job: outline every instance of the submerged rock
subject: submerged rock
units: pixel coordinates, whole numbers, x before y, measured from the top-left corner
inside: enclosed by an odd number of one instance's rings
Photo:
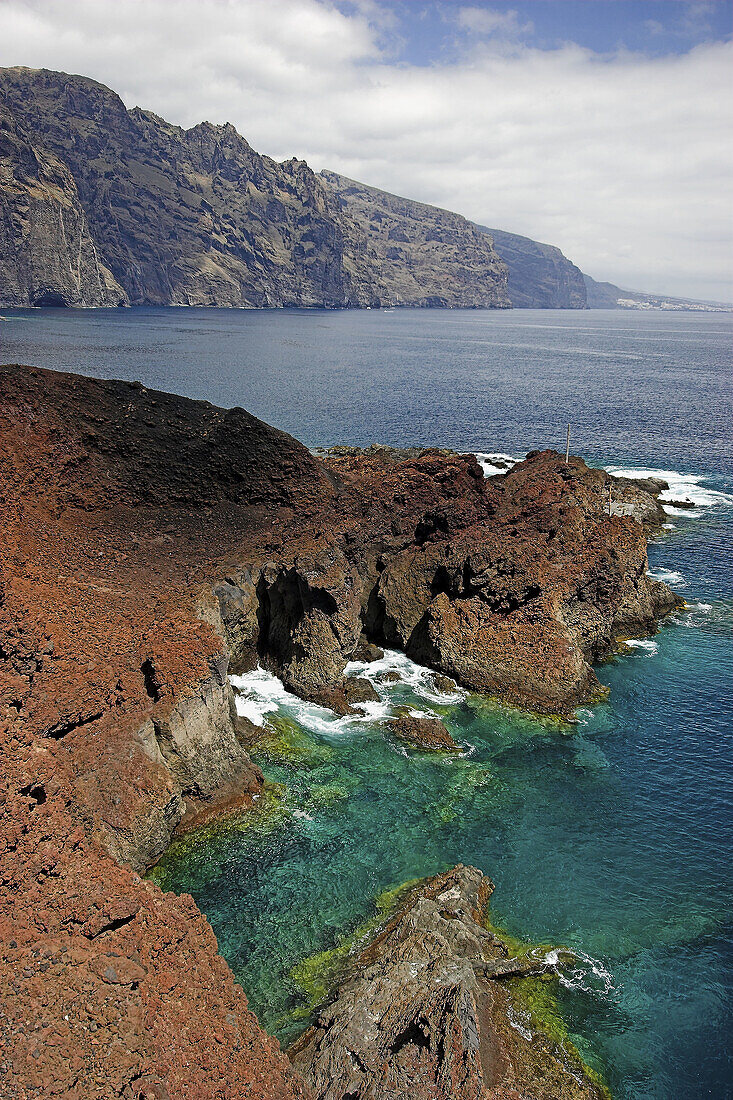
[[[548,972],[545,954],[516,954],[488,924],[488,900],[494,885],[476,869],[460,866],[416,886],[400,896],[395,909],[377,928],[366,946],[356,947],[343,965],[340,980],[315,1015],[314,1022],[288,1050],[293,1065],[302,1072],[318,1100],[368,1097],[372,1100],[480,1100],[510,1100],[601,1100],[609,1095],[569,1041],[560,1046],[522,1006],[520,983],[526,975]]]
[[[388,727],[395,737],[411,746],[427,752],[461,752],[460,747],[453,739],[443,722],[436,718],[413,714],[406,708],[388,723]]]

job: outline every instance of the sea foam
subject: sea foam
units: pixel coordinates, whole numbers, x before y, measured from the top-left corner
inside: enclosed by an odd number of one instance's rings
[[[349,677],[363,677],[371,681],[380,699],[355,704],[353,713],[342,716],[327,708],[303,700],[289,691],[275,675],[260,667],[240,676],[231,676],[230,681],[235,691],[236,712],[258,726],[264,726],[268,715],[283,709],[306,729],[326,737],[335,737],[357,731],[366,724],[381,722],[393,716],[395,712],[390,693],[396,686],[405,685],[424,702],[441,705],[454,704],[465,698],[467,693],[461,689],[449,693],[440,691],[436,688],[431,670],[417,664],[404,655],[387,649],[383,658],[372,662],[351,662],[346,666],[345,675]],[[419,717],[436,717],[436,713],[428,708],[412,708],[410,712]],[[384,679],[386,673],[396,673],[399,678],[396,682],[389,682]]]
[[[482,452],[475,452],[475,456],[484,473],[485,477],[506,473],[508,468],[510,468],[517,464],[521,460],[505,453],[495,452],[488,453]]]
[[[733,496],[711,488],[703,484],[708,479],[701,475],[686,474],[671,470],[640,468],[629,468],[611,465],[606,467],[606,471],[612,475],[632,479],[642,479],[655,478],[665,480],[670,488],[662,491],[659,498],[666,512],[671,515],[695,515],[689,509],[673,507],[670,502],[679,501],[689,501],[699,509],[717,506],[728,506],[733,504]]]

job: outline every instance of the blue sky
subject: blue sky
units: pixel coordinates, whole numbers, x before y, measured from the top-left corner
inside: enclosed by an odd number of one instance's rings
[[[642,51],[651,57],[684,53],[703,42],[729,40],[733,29],[733,4],[727,0],[688,2],[681,0],[528,0],[516,3],[448,0],[427,3],[422,0],[386,0],[378,7],[391,13],[395,22],[385,33],[385,47],[406,63],[421,66],[446,61],[464,49],[466,38],[482,37],[547,50],[572,42],[600,54],[612,54],[620,50]],[[344,0],[337,5],[346,13],[359,8],[368,13],[370,7]],[[464,14],[468,8],[476,13],[473,18]]]
[[[630,289],[715,300],[733,300],[733,12],[730,0],[544,0],[488,3],[481,0],[0,0],[0,64],[44,67],[91,76],[116,90],[128,107],[140,105],[179,125],[232,122],[257,150],[280,160],[295,156],[391,192],[454,210],[477,222],[557,245],[588,274]]]

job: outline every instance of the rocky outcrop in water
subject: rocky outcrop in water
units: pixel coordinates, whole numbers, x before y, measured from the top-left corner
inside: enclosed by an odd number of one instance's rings
[[[290,1049],[290,1058],[310,1084],[317,1100],[342,1100],[346,1097],[394,1100],[409,1096],[417,1100],[591,1100],[602,1100],[607,1092],[588,1075],[578,1054],[569,1043],[560,1047],[529,1017],[513,987],[513,979],[545,970],[544,957],[512,956],[502,938],[487,926],[488,900],[494,885],[476,869],[460,866],[410,889],[367,945],[353,949],[332,997],[317,1010],[314,1023]]]
[[[0,930],[13,951],[0,963],[0,982],[12,1009],[1,1019],[9,1094],[52,1080],[67,1094],[138,1097],[144,1083],[157,1096],[301,1095],[302,1087],[258,1026],[217,952],[213,934],[190,901],[165,895],[137,875],[162,853],[177,828],[257,798],[263,778],[248,758],[246,720],[235,718],[226,672],[264,663],[293,690],[344,712],[358,700],[343,678],[347,661],[386,641],[465,684],[535,709],[567,712],[598,689],[590,663],[624,634],[653,629],[658,616],[679,602],[664,585],[647,577],[643,529],[628,515],[607,515],[609,475],[550,452],[536,453],[504,475],[485,480],[474,456],[426,450],[405,456],[382,449],[334,453],[319,459],[293,439],[240,410],[223,410],[130,383],[102,381],[18,366],[0,366],[0,433],[5,447],[0,476],[3,522],[0,537],[0,739],[4,765],[0,788]]]
[[[256,153],[233,126],[202,123],[186,131],[139,107],[128,111],[116,93],[88,78],[43,70],[0,68],[0,105],[10,127],[23,129],[33,147],[3,139],[0,193],[7,245],[0,257],[0,298],[8,304],[107,305],[128,302],[135,304],[269,307],[364,307],[398,299],[402,305],[506,306],[506,269],[487,239],[461,217],[425,207],[410,227],[418,233],[408,248],[393,243],[404,255],[386,255],[379,234],[365,234],[363,225],[343,211],[332,187],[296,158],[280,163]],[[428,241],[418,231],[422,223],[437,228]],[[49,173],[59,183],[49,196]],[[58,225],[59,210],[65,210],[63,226]]]

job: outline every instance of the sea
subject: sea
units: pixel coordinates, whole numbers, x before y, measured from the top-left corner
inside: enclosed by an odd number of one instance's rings
[[[259,311],[139,308],[128,310],[0,310],[0,359],[107,378],[123,378],[224,406],[240,405],[312,446],[383,444],[447,447],[479,454],[488,477],[497,475],[497,461],[518,460],[532,448],[564,448],[569,423],[571,452],[613,472],[667,479],[667,523],[649,548],[649,570],[685,597],[685,608],[596,670],[611,695],[596,707],[579,709],[574,725],[543,721],[475,694],[438,691],[430,672],[389,650],[381,661],[347,670],[371,678],[381,699],[349,720],[298,700],[263,669],[236,680],[239,708],[256,722],[277,726],[289,751],[266,751],[259,760],[273,786],[258,813],[200,830],[175,843],[152,874],[165,889],[192,894],[213,925],[220,946],[263,1024],[287,1043],[308,1018],[303,974],[317,972],[313,957],[338,945],[375,912],[375,899],[385,890],[461,862],[477,866],[493,879],[492,921],[523,940],[570,948],[575,962],[561,973],[557,992],[570,1037],[619,1100],[733,1098],[733,718],[733,600],[732,315],[622,311]],[[465,752],[438,758],[407,751],[389,738],[383,721],[399,703],[442,718]]]

